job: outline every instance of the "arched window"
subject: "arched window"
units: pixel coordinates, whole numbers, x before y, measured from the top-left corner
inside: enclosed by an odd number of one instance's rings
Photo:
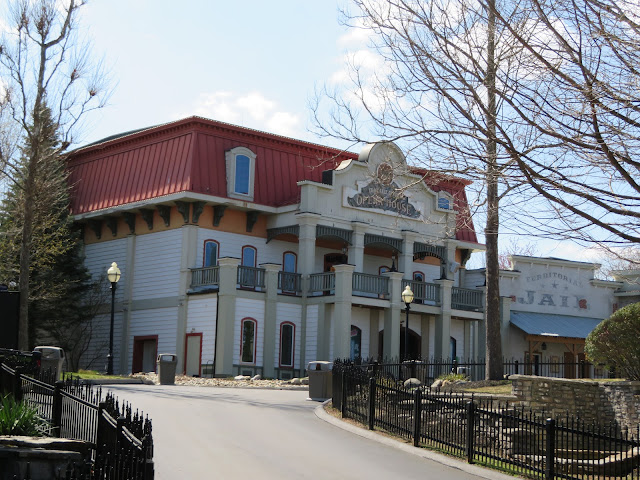
[[[295,253],[291,252],[285,252],[283,255],[283,272],[294,273],[297,271],[297,257]]]
[[[237,198],[245,200],[253,200],[254,192],[255,166],[256,154],[246,147],[236,147],[226,152],[225,157],[226,160],[228,195],[233,198]]]
[[[243,246],[242,249],[242,266],[256,267],[257,257],[257,252],[255,248],[251,246]]]
[[[256,320],[249,318],[244,318],[241,323],[241,336],[240,355],[241,363],[255,363],[255,354],[257,326]]]
[[[289,322],[283,322],[280,327],[280,367],[294,367],[294,352],[295,330],[295,325]]]
[[[417,271],[413,273],[413,280],[416,281],[423,282],[425,281],[425,277],[423,273],[419,271]]]
[[[362,332],[360,328],[351,324],[350,350],[350,357],[352,360],[361,357],[361,350]]]
[[[203,266],[206,267],[212,266],[216,266],[217,264],[219,252],[219,245],[217,241],[211,240],[206,240],[204,243]]]

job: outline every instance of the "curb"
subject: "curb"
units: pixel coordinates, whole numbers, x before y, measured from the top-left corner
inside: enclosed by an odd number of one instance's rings
[[[484,479],[491,480],[514,480],[514,478],[521,478],[516,475],[511,475],[476,465],[467,463],[462,460],[444,455],[422,448],[418,448],[406,443],[379,434],[375,431],[371,431],[363,427],[356,426],[346,422],[329,414],[325,411],[325,407],[332,399],[328,399],[319,405],[314,411],[315,415],[321,420],[331,424],[346,431],[368,439],[405,452],[417,456],[433,461],[451,468],[457,469]]]
[[[98,385],[106,385],[127,384],[143,384],[145,383],[142,379],[134,378],[129,379],[80,379],[81,383],[85,384]]]

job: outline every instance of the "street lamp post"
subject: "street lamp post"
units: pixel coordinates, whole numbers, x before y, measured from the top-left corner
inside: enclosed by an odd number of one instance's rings
[[[113,344],[114,322],[115,299],[115,295],[117,283],[121,277],[121,273],[116,262],[113,262],[107,273],[107,277],[111,285],[111,291],[112,295],[111,302],[110,330],[109,343],[109,352],[107,358],[107,375],[113,375]]]
[[[410,305],[414,299],[414,295],[409,285],[407,285],[405,289],[402,293],[402,299],[406,306],[406,322],[404,336],[404,346],[405,344],[404,353],[404,358],[406,361],[409,357],[408,352],[409,351],[408,344],[409,317]]]

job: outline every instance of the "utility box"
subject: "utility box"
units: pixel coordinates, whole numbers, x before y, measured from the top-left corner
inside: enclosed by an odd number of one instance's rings
[[[177,355],[173,354],[159,354],[157,357],[157,364],[158,378],[161,385],[175,385],[175,377],[177,362]]]
[[[65,353],[62,348],[53,346],[36,346],[33,351],[40,352],[41,356],[40,371],[45,373],[50,372],[53,380],[60,380],[62,375],[65,358]]]
[[[323,401],[332,397],[332,372],[333,362],[323,361],[315,361],[309,362],[307,370],[309,377],[309,399],[316,401]]]

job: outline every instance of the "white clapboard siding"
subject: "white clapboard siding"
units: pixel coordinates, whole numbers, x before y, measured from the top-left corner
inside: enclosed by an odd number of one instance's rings
[[[370,310],[363,308],[352,308],[351,324],[361,329],[361,357],[366,359],[369,355],[370,324],[371,326],[370,317]]]
[[[121,302],[127,286],[131,280],[129,277],[129,267],[126,262],[127,239],[119,239],[86,245],[85,248],[85,258],[84,263],[91,275],[93,280],[103,282],[108,285],[107,272],[113,262],[116,262],[121,272],[121,277],[116,289],[116,302]],[[108,299],[110,302],[110,292],[108,291]]]
[[[236,315],[234,329],[234,340],[235,346],[234,350],[233,363],[236,365],[240,364],[241,332],[241,321],[246,318],[250,318],[257,321],[255,343],[255,366],[264,366],[263,352],[264,354],[264,302],[260,300],[238,298],[236,301]]]
[[[274,367],[279,368],[280,348],[280,341],[281,325],[286,322],[293,323],[295,327],[294,348],[294,368],[300,368],[300,356],[301,322],[302,306],[293,304],[283,303],[278,303],[276,307],[276,318],[277,320],[275,336],[275,349]]]
[[[199,267],[203,265],[204,257],[204,243],[208,240],[214,240],[218,242],[220,246],[219,257],[232,257],[241,259],[242,253],[242,247],[249,246],[256,248],[257,254],[257,266],[263,263],[268,263],[283,264],[283,253],[290,250],[297,254],[297,244],[275,240],[272,241],[267,244],[266,239],[257,237],[202,228],[198,229],[198,236],[196,256],[196,264],[192,267]]]
[[[79,368],[106,371],[107,359],[109,348],[110,314],[103,315],[98,315],[92,319],[89,331],[90,336],[88,349],[82,356]],[[120,344],[122,324],[123,317],[121,312],[114,313],[114,355],[113,360],[114,372],[120,372]]]
[[[174,354],[177,352],[176,345],[176,333],[178,313],[177,307],[170,307],[168,308],[161,308],[141,310],[135,310],[131,312],[131,319],[129,343],[129,359],[133,359],[133,338],[136,336],[147,336],[158,335],[157,354],[168,353]],[[126,367],[131,371],[131,364]]]
[[[136,240],[136,262],[133,281],[133,299],[164,298],[178,295],[179,290],[182,241],[182,229],[172,230],[139,236]]]
[[[187,326],[187,333],[202,333],[202,364],[212,362],[214,358],[215,346],[216,319],[217,309],[217,297],[212,296],[198,298],[190,297],[188,301],[187,309],[188,313]]]
[[[413,270],[411,273],[411,278],[413,278],[413,272],[422,272],[425,277],[425,281],[432,284],[435,279],[440,279],[441,275],[440,266],[435,265],[423,264],[415,262],[413,264]]]
[[[318,360],[317,355],[318,324],[318,315],[319,309],[318,305],[312,305],[307,307],[306,328],[306,338],[305,353],[306,357],[304,363],[305,369],[309,362]]]

